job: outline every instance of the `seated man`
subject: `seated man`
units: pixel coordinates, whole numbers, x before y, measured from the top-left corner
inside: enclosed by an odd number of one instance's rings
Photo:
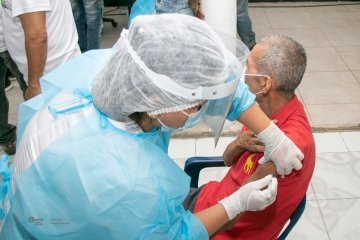
[[[276,35],[261,40],[254,48],[248,57],[246,75],[246,81],[250,90],[256,95],[256,99],[260,107],[299,148],[304,154],[303,166],[301,170],[293,172],[284,178],[278,175],[278,194],[275,203],[260,212],[247,212],[241,215],[230,229],[216,235],[213,239],[276,239],[287,221],[304,196],[313,173],[315,161],[315,146],[311,128],[302,104],[295,94],[295,90],[301,81],[306,67],[306,53],[301,45],[288,37]],[[230,143],[224,153],[225,165],[232,166],[226,176],[219,182],[212,181],[188,196],[187,203],[192,203],[192,207],[188,206],[192,211],[197,212],[213,205],[236,190],[247,182],[260,178],[270,173],[276,174],[275,165],[263,164],[259,163],[265,149],[254,133],[245,127],[236,139]]]

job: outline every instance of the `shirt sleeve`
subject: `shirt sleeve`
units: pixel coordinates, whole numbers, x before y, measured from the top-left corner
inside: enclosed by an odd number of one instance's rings
[[[18,16],[26,13],[47,11],[51,11],[51,5],[49,0],[14,0],[16,1],[12,1],[12,13],[13,17],[18,17]]]
[[[248,87],[244,82],[240,82],[236,90],[229,112],[227,116],[227,120],[232,121],[236,121],[234,120],[238,119],[242,112],[249,108],[255,101],[255,95],[249,91]]]

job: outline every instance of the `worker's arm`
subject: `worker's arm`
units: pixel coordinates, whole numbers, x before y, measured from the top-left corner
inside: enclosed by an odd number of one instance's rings
[[[273,162],[269,161],[261,165],[259,165],[255,172],[244,182],[244,185],[250,182],[252,182],[260,179],[270,174],[274,176],[276,176],[276,168]],[[227,223],[220,228],[214,235],[216,235],[216,234],[229,229],[241,218],[242,214],[238,214],[237,217]]]
[[[29,13],[23,14],[19,16],[24,31],[25,39],[25,45],[28,67],[28,87],[25,94],[25,99],[27,100],[41,93],[40,81],[39,83],[40,78],[43,74],[45,67],[47,55],[48,40],[47,36],[46,23],[46,12],[33,12]]]
[[[211,207],[199,212],[195,213],[195,216],[200,220],[207,230],[209,236],[211,236],[215,233],[222,227],[230,221],[236,218],[240,214],[245,211],[256,211],[261,210],[265,208],[274,202],[276,197],[277,191],[277,180],[270,175],[256,181],[246,184],[229,196],[219,201],[219,203]]]
[[[241,113],[238,119],[241,122],[257,134],[257,136],[261,142],[263,142],[265,146],[264,157],[258,163],[262,163],[272,160],[276,166],[278,175],[289,175],[293,169],[300,170],[302,166],[301,161],[304,157],[303,153],[300,150],[294,143],[291,139],[286,136],[265,114],[255,102],[251,106]]]

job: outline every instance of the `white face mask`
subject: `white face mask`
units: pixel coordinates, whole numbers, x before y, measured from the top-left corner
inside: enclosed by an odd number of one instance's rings
[[[199,111],[189,114],[184,111],[179,111],[182,113],[187,116],[189,117],[182,127],[176,129],[166,126],[159,118],[157,119],[164,129],[173,131],[177,130],[176,131],[187,129],[192,127],[198,123],[206,114],[207,109],[209,105],[206,103],[204,103]]]
[[[267,75],[259,74],[245,74],[245,76],[249,76],[260,77],[264,77]],[[257,95],[258,95],[263,93],[264,92],[260,91],[252,94]]]

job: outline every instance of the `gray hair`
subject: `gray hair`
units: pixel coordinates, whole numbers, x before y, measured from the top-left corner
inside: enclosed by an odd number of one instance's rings
[[[265,49],[258,63],[258,67],[259,73],[269,75],[275,80],[276,90],[281,94],[286,96],[293,95],[295,90],[301,82],[302,78],[304,74],[307,62],[307,58],[305,50],[298,42],[289,37],[281,35],[274,35],[272,36],[266,37],[260,40],[257,44],[264,46]]]

